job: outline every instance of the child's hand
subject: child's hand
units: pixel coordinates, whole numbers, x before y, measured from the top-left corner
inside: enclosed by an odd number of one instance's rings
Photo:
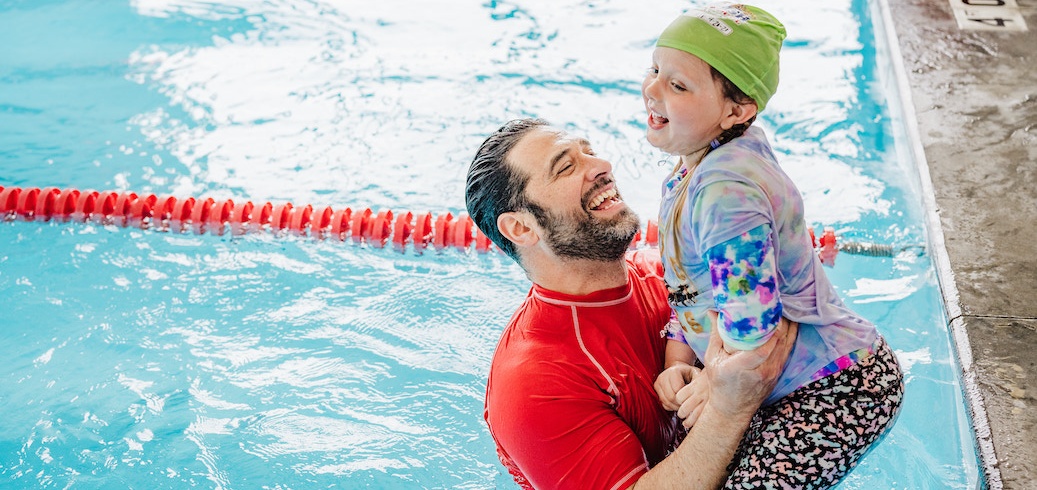
[[[798,335],[798,324],[782,317],[774,334],[764,345],[752,350],[727,353],[716,327],[716,312],[709,311],[710,316],[714,324],[704,361],[705,368],[690,384],[677,393],[677,398],[682,405],[676,414],[683,419],[685,428],[694,425],[707,403],[712,411],[726,417],[738,418],[752,415],[771,392],[781,374]]]
[[[695,373],[694,378],[676,393],[676,399],[680,405],[677,414],[683,421],[683,425],[686,429],[690,429],[697,421],[709,398],[709,385],[708,378],[703,374]]]
[[[667,411],[677,411],[680,407],[680,403],[677,398],[677,393],[685,387],[687,383],[693,379],[698,373],[699,369],[688,364],[682,363],[676,363],[659,374],[654,384],[655,389],[662,405]]]

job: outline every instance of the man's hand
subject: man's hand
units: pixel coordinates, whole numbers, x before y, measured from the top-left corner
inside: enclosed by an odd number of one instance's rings
[[[759,406],[773,390],[796,339],[798,325],[782,319],[772,337],[763,346],[750,351],[726,352],[716,326],[717,315],[711,311],[713,327],[704,362],[705,366],[678,395],[688,394],[677,416],[685,417],[685,427],[693,426],[685,439],[675,451],[638,480],[633,489],[676,489],[680,488],[711,489],[721,487],[728,476],[727,468],[752,418]]]
[[[677,363],[661,372],[655,381],[654,386],[663,408],[669,411],[677,411],[681,405],[677,397],[677,393],[683,389],[699,372],[699,368],[694,367],[686,363]]]
[[[707,384],[705,400],[701,403],[726,416],[735,416],[754,413],[772,391],[783,370],[786,361],[794,345],[798,331],[798,324],[782,318],[770,339],[760,347],[746,351],[726,352],[716,327],[717,312],[708,311],[714,326],[704,360],[705,369],[700,377]],[[687,413],[678,412],[678,416],[686,417],[693,414],[690,407]],[[689,427],[695,421],[686,419],[685,426]]]

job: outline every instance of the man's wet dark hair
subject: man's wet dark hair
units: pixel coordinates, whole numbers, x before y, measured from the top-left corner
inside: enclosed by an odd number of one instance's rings
[[[520,139],[536,127],[550,126],[547,121],[537,118],[526,118],[509,121],[487,138],[479,148],[468,171],[465,193],[466,205],[468,212],[474,223],[492,242],[514,260],[520,261],[513,243],[501,234],[497,226],[497,218],[504,213],[522,209],[526,206],[525,189],[530,176],[522,172],[516,172],[506,161],[508,155]]]

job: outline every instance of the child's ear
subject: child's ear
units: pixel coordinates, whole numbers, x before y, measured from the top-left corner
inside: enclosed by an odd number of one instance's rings
[[[757,115],[758,108],[755,102],[744,103],[746,104],[731,103],[729,106],[729,112],[722,122],[722,129],[727,130],[734,126],[745,123]]]
[[[498,228],[504,237],[514,243],[517,247],[521,248],[531,246],[535,244],[539,241],[539,229],[535,224],[535,219],[529,212],[507,212],[498,216],[497,223]]]

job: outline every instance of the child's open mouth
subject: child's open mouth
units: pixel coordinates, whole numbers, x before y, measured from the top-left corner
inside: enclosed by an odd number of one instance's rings
[[[668,123],[668,119],[657,113],[653,111],[649,111],[648,126],[653,129],[658,129],[662,127],[667,123]]]

